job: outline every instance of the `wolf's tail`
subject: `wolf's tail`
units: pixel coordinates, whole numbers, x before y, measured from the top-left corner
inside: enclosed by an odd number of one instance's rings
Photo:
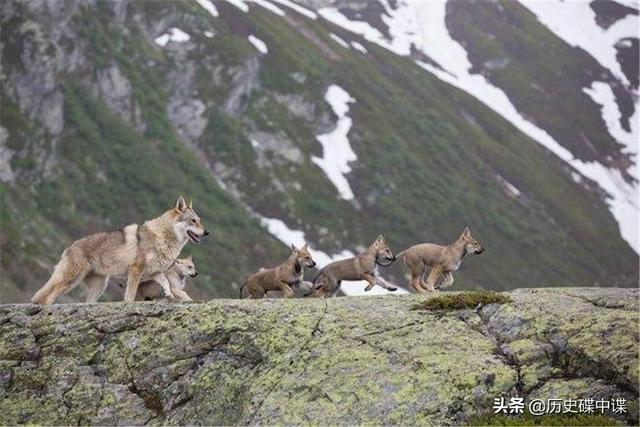
[[[402,258],[404,262],[404,256],[406,252],[406,250],[402,250],[404,251],[401,251],[396,254],[395,253],[395,258],[393,262],[394,263],[401,259]],[[406,266],[406,263],[405,264]]]
[[[245,281],[240,288],[239,295],[239,299],[243,299],[243,291],[247,283],[247,281]]]

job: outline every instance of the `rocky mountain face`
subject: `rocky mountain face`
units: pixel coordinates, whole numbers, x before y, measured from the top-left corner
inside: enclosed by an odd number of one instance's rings
[[[579,48],[572,48],[519,4],[477,2],[468,9],[446,4],[446,25],[452,37],[468,47],[469,71],[464,74],[415,40],[404,46],[389,18],[403,9],[404,2],[310,2],[306,6],[286,1],[196,1],[176,2],[7,1],[0,4],[1,43],[0,186],[2,230],[0,236],[0,302],[24,301],[45,281],[66,244],[89,233],[142,222],[171,207],[179,193],[188,196],[212,233],[200,246],[187,246],[202,274],[191,289],[197,298],[235,295],[247,273],[276,264],[287,255],[287,244],[309,241],[320,264],[363,250],[381,232],[396,252],[420,241],[450,242],[468,225],[488,250],[484,256],[466,260],[456,279],[456,287],[506,289],[514,282],[528,286],[590,283],[637,285],[638,256],[630,245],[623,219],[638,213],[626,203],[635,192],[634,159],[582,88],[600,82],[609,85],[619,108],[621,129],[634,131],[635,95],[632,61],[620,59],[623,74],[612,72]],[[467,87],[466,75],[502,89],[520,114],[515,119]],[[526,115],[572,155],[543,144],[518,120]],[[382,35],[380,39],[336,19],[335,8],[354,21],[364,20]],[[637,13],[609,12],[599,21],[609,28]],[[637,37],[615,51],[624,59],[637,54]],[[390,280],[405,282],[401,265],[383,271]],[[439,16],[437,11],[424,11],[425,16]]]
[[[631,426],[638,423],[638,290],[614,288],[548,288],[514,290],[504,294],[512,301],[459,310],[432,310],[415,309],[425,298],[417,296],[387,296],[314,300],[213,301],[200,304],[162,304],[156,303],[37,306],[29,305],[5,305],[0,308],[0,423],[4,425],[29,424],[99,425],[184,424],[230,425],[369,424],[449,425],[469,422],[476,416],[493,412],[494,398],[522,397],[527,404],[534,399],[625,399],[627,412],[613,415]]]

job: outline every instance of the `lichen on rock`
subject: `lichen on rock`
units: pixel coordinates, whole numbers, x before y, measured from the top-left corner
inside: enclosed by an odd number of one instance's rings
[[[638,321],[638,289],[600,289],[558,288],[517,290],[507,293],[512,301],[475,309],[428,311],[411,309],[424,298],[416,295],[354,298],[250,301],[218,300],[196,304],[140,303],[76,304],[51,306],[15,305],[0,306],[0,424],[217,424],[460,424],[490,412],[495,397],[554,398],[626,398],[629,412],[622,414],[622,422],[637,422],[638,382]]]

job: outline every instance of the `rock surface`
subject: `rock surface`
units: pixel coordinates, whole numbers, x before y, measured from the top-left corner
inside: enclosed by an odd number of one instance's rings
[[[493,399],[502,395],[549,398],[627,398],[629,411],[623,421],[638,423],[638,289],[590,288],[519,289],[508,293],[513,301],[502,305],[491,304],[480,309],[431,312],[412,309],[423,298],[416,296],[341,298],[329,300],[269,300],[257,301],[219,300],[198,304],[137,303],[79,304],[44,307],[29,305],[0,306],[0,425],[26,424],[290,424],[454,424],[491,411]]]

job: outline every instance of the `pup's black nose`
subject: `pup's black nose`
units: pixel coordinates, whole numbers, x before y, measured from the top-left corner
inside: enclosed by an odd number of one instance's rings
[[[210,232],[206,229],[205,228],[203,235],[204,236],[206,236],[210,234]]]
[[[316,266],[316,262],[314,262],[316,261],[312,262],[311,267],[312,268]]]

